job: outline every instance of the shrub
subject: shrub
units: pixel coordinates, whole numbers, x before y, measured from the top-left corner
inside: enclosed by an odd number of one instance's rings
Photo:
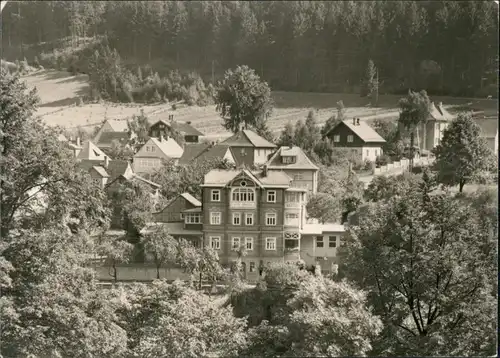
[[[391,161],[390,157],[385,154],[382,155],[377,157],[375,163],[377,167],[383,166],[389,164]]]

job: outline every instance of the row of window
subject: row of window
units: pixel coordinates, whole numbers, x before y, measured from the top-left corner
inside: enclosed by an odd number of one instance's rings
[[[161,165],[161,160],[159,159],[141,159],[139,158],[134,160],[134,164],[135,164],[142,167],[157,167]]]
[[[236,188],[232,190],[232,201],[238,201],[251,202],[255,201],[255,193],[254,189],[250,188]],[[211,190],[211,202],[221,202],[221,193],[220,189]],[[277,195],[275,190],[268,190],[267,193],[267,202],[276,203]],[[300,202],[300,193],[287,193],[286,201]],[[293,177],[300,176],[298,174]],[[295,180],[301,180],[300,178]]]
[[[247,237],[243,238],[237,237],[233,237],[231,246],[233,250],[239,249],[243,244],[247,251],[254,251],[254,242],[253,237]],[[276,251],[276,237],[265,237],[265,251]],[[210,247],[215,250],[221,250],[221,236],[212,236],[208,239],[210,239]]]
[[[353,135],[347,135],[347,142],[352,143],[353,141]],[[334,135],[334,142],[338,143],[339,141],[340,143],[340,135]]]
[[[146,146],[146,152],[155,152],[155,147],[153,146]]]
[[[336,248],[337,246],[337,237],[335,236],[329,236],[328,239],[328,247],[331,248]],[[316,237],[316,248],[324,248],[325,242],[323,241],[325,241],[323,237]]]
[[[222,225],[222,212],[210,212],[210,225]],[[266,213],[265,220],[266,226],[277,226],[277,213]],[[242,213],[232,213],[232,225],[242,225]],[[254,213],[244,213],[244,223],[249,226],[254,224]],[[287,214],[286,218],[292,220],[298,219],[298,214]]]

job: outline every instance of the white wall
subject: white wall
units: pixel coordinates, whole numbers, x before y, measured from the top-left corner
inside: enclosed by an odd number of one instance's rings
[[[381,147],[364,147],[360,150],[362,150],[362,154],[361,156],[363,161],[368,160],[374,163],[377,157],[382,155],[382,151]]]
[[[255,149],[254,150],[254,163],[257,164],[263,164],[268,161],[267,160],[268,155],[270,155],[273,151],[273,149],[269,149],[257,148]]]

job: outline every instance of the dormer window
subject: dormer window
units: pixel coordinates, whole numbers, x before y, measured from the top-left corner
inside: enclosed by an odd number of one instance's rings
[[[282,156],[282,163],[285,164],[292,164],[296,163],[296,156]]]

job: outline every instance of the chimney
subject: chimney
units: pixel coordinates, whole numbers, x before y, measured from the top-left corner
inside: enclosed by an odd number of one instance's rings
[[[159,142],[163,142],[163,136],[161,133],[159,137]]]
[[[104,156],[104,168],[107,169],[109,165],[109,158],[108,156]]]
[[[356,118],[353,118],[353,125],[356,125]]]
[[[81,146],[81,141],[79,135],[76,139],[76,144],[77,146]]]
[[[358,118],[357,117],[356,124],[359,125],[360,125],[360,121],[359,123],[360,119]]]
[[[262,173],[264,177],[267,177],[268,172],[268,168],[267,165],[264,165],[263,168],[263,173]]]

